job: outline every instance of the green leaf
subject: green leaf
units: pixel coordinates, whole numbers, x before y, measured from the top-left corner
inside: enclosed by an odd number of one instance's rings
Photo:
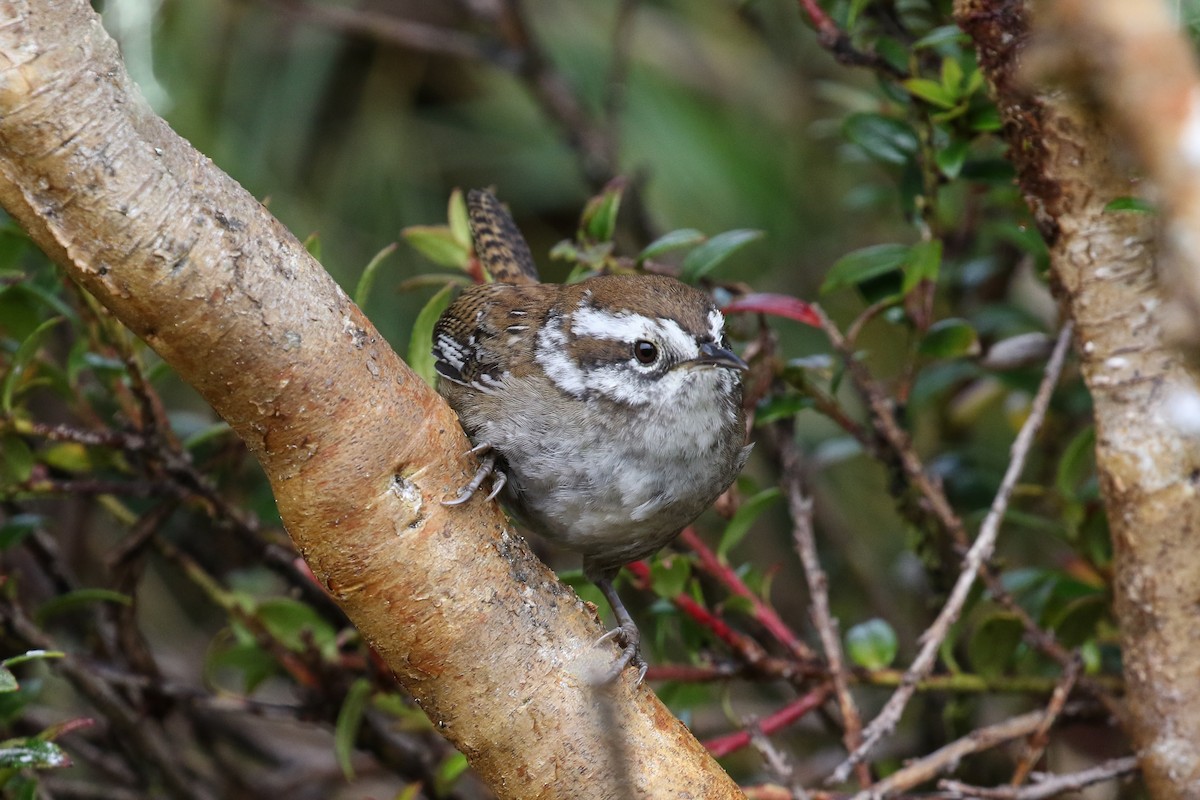
[[[469,215],[464,195],[460,189],[455,188],[451,193],[448,204],[448,226],[453,240],[468,251],[472,248],[473,240],[469,220]]]
[[[393,242],[380,250],[369,262],[364,269],[356,285],[353,302],[361,308],[366,305],[375,282],[380,265],[393,253],[398,249],[397,243]]]
[[[53,617],[92,603],[101,602],[111,602],[127,606],[131,605],[132,601],[129,596],[115,591],[101,588],[86,588],[72,591],[56,596],[39,606],[35,614],[35,620],[40,624]]]
[[[872,0],[851,0],[847,14],[845,26],[847,29],[853,26],[858,17]]]
[[[656,594],[667,599],[675,598],[681,594],[691,576],[691,564],[689,560],[678,555],[671,554],[654,560],[651,564],[651,573],[652,587]]]
[[[958,99],[939,82],[923,78],[913,78],[903,81],[902,85],[914,96],[940,108],[949,109],[955,107]]]
[[[1057,467],[1055,485],[1057,490],[1062,497],[1071,500],[1076,499],[1079,487],[1095,473],[1095,428],[1089,425],[1073,437],[1065,449]]]
[[[811,409],[815,403],[811,397],[797,393],[769,395],[760,402],[756,410],[755,419],[756,427],[764,426],[772,422],[793,417],[801,411]]]
[[[1096,637],[1099,624],[1104,620],[1108,612],[1110,604],[1107,596],[1098,592],[1092,595],[1078,598],[1069,602],[1050,622],[1050,626],[1058,640],[1066,647],[1075,648]]]
[[[0,768],[15,769],[41,769],[69,767],[72,762],[63,749],[53,742],[31,739],[11,740],[0,746]]]
[[[426,383],[432,386],[437,382],[432,351],[432,343],[433,329],[441,315],[451,303],[456,285],[450,282],[434,295],[420,311],[414,324],[410,340],[407,363]]]
[[[1104,206],[1104,212],[1112,212],[1125,211],[1137,213],[1151,214],[1156,213],[1157,209],[1153,204],[1143,198],[1128,196],[1115,198]]]
[[[32,661],[63,658],[66,654],[62,651],[52,650],[31,650],[24,653],[16,655],[0,661],[0,666],[9,667]]]
[[[938,321],[932,325],[921,342],[919,348],[919,354],[936,358],[955,358],[963,356],[975,355],[980,351],[977,333],[971,324],[964,319],[952,318]]]
[[[941,83],[945,90],[954,96],[958,97],[963,86],[963,81],[965,74],[962,66],[956,58],[951,57],[947,57],[943,59],[941,70]]]
[[[1002,673],[1011,660],[1022,639],[1023,627],[1019,619],[1011,613],[999,612],[985,619],[974,631],[967,648],[969,660],[974,670],[986,677],[993,677]]]
[[[304,242],[303,245],[306,250],[318,263],[321,259],[322,251],[321,241],[319,233],[315,232],[308,236]]]
[[[668,252],[693,246],[706,240],[706,236],[701,232],[694,229],[679,229],[670,232],[658,238],[639,253],[637,260],[639,265],[649,259],[656,258]]]
[[[717,234],[696,248],[685,257],[681,266],[681,279],[686,283],[695,283],[747,244],[762,237],[764,233],[759,230],[737,229]]]
[[[0,693],[8,693],[17,691],[21,688],[15,676],[5,665],[0,664]]]
[[[615,234],[616,222],[625,183],[622,178],[610,182],[599,195],[590,199],[582,212],[580,228],[585,237],[593,242],[610,242]]]
[[[907,294],[917,287],[924,280],[936,282],[940,271],[942,252],[942,241],[935,239],[918,242],[911,247],[904,267],[904,280],[902,286],[902,293]]]
[[[843,132],[847,139],[862,148],[869,156],[885,163],[902,165],[909,161],[919,150],[919,140],[912,127],[902,121],[875,113],[857,113],[849,116],[843,126]]]
[[[243,642],[230,644],[210,651],[205,667],[205,680],[209,683],[216,684],[216,673],[225,668],[241,675],[242,681],[242,691],[247,694],[252,694],[263,681],[277,673],[278,665],[273,657],[253,642]]]
[[[952,180],[958,177],[965,162],[970,145],[970,140],[956,138],[952,140],[944,147],[937,149],[934,156],[936,164],[944,176]]]
[[[309,637],[325,658],[334,658],[337,652],[336,631],[332,625],[307,604],[290,598],[280,597],[264,601],[255,608],[254,613],[274,637],[291,649],[300,652],[307,649],[306,641]]]
[[[347,692],[337,717],[334,735],[334,749],[337,761],[347,781],[354,780],[355,776],[352,760],[358,733],[372,689],[370,681],[364,678],[357,678]]]
[[[22,484],[30,479],[36,462],[33,452],[20,436],[14,433],[7,433],[0,436],[0,487],[11,487]]]
[[[468,767],[467,757],[460,752],[454,752],[445,759],[439,766],[435,778],[436,796],[442,796],[446,795]]]
[[[440,265],[465,270],[470,261],[470,250],[457,241],[449,226],[410,226],[402,229],[401,234],[407,243],[432,261]]]
[[[854,251],[840,258],[829,271],[820,290],[820,294],[827,294],[842,288],[853,286],[868,280],[899,269],[906,263],[911,248],[905,245],[895,244],[880,244]]]
[[[912,44],[912,49],[937,48],[947,44],[965,44],[969,41],[967,35],[956,25],[951,24],[935,28],[931,30]]]
[[[846,642],[847,654],[854,663],[869,670],[883,669],[889,666],[895,658],[897,650],[897,637],[891,626],[883,619],[875,618],[852,627],[846,634]]]
[[[92,470],[95,466],[87,447],[77,442],[58,442],[40,450],[40,460],[45,464],[56,469],[71,473],[78,474]]]
[[[29,336],[24,339],[13,356],[7,372],[0,387],[0,409],[5,413],[11,413],[13,398],[20,380],[27,367],[39,351],[44,340],[55,326],[62,322],[64,318],[60,316],[49,319],[38,326]]]
[[[751,497],[741,504],[737,511],[728,523],[719,543],[717,550],[718,558],[724,561],[728,553],[741,542],[749,531],[753,523],[768,507],[782,496],[780,489],[774,487],[765,490]]]

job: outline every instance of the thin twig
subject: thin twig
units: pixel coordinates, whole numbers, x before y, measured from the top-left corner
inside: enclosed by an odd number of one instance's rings
[[[1094,767],[1075,773],[1051,776],[1041,776],[1039,782],[1028,786],[1018,787],[1009,786],[992,788],[977,787],[957,781],[945,780],[939,782],[939,788],[949,793],[951,798],[974,798],[986,800],[1047,800],[1064,793],[1078,791],[1088,786],[1132,775],[1139,770],[1138,760],[1134,755],[1110,760]]]
[[[837,620],[832,617],[828,595],[828,579],[820,564],[813,527],[812,499],[806,495],[802,482],[802,469],[799,452],[789,427],[779,438],[778,444],[782,469],[781,481],[793,523],[793,537],[805,574],[809,589],[812,619],[820,638],[834,686],[843,724],[843,739],[847,752],[855,752],[861,744],[862,728],[860,714],[849,688],[849,679],[841,646]],[[861,788],[871,785],[870,773],[865,764],[858,764],[857,777]]]
[[[863,52],[854,46],[849,35],[840,29],[818,4],[815,0],[799,0],[799,4],[812,23],[817,33],[819,43],[832,54],[839,63],[849,66],[864,66],[872,69],[883,75],[894,78],[904,78],[906,75],[875,53]]]
[[[778,749],[757,723],[748,727],[751,734],[751,743],[762,756],[766,766],[776,777],[787,785],[790,796],[789,800],[810,800],[809,795],[802,785],[794,765],[787,755]]]
[[[863,743],[832,774],[830,782],[845,782],[853,766],[863,760],[877,743],[894,729],[915,691],[917,682],[928,675],[935,663],[937,651],[960,614],[981,567],[991,556],[1012,491],[1023,470],[1027,456],[1047,411],[1051,395],[1061,373],[1071,338],[1072,325],[1069,321],[1061,330],[1028,417],[1012,445],[1010,462],[990,509],[980,528],[979,534],[964,559],[964,566],[948,599],[935,621],[921,637],[922,647],[906,674],[904,680],[876,718],[865,730]]]
[[[1037,730],[1032,733],[1018,762],[1010,782],[1011,786],[1021,786],[1025,782],[1044,752],[1049,740],[1049,731],[1061,713],[1082,669],[1082,660],[1077,656],[1064,671],[1054,691],[1043,715],[1043,719]]]

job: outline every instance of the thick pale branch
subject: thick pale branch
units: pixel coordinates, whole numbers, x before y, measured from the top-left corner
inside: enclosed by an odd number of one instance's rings
[[[1195,623],[1196,587],[1200,585],[1200,551],[1195,547],[1200,515],[1195,493],[1200,482],[1200,452],[1195,435],[1180,428],[1177,410],[1197,395],[1197,377],[1164,334],[1163,309],[1171,297],[1155,277],[1155,223],[1149,215],[1110,210],[1111,200],[1138,194],[1138,187],[1123,166],[1129,159],[1113,153],[1113,127],[1059,92],[1032,91],[1020,67],[1027,52],[1029,18],[1025,0],[956,0],[955,18],[976,43],[980,64],[995,93],[1019,181],[1051,250],[1053,275],[1066,310],[1076,323],[1076,341],[1083,372],[1093,397],[1097,437],[1097,466],[1104,493],[1116,560],[1116,608],[1120,623],[1128,700],[1128,722],[1152,796],[1162,800],[1200,797],[1200,644]],[[1073,27],[1066,37],[1048,39],[1048,63],[1064,63],[1052,50],[1085,38]],[[1178,122],[1143,113],[1136,124],[1149,128]],[[1079,5],[1084,17],[1101,15],[1096,2]],[[1159,53],[1146,53],[1146,66],[1160,71]],[[1111,59],[1115,50],[1106,46],[1095,58]],[[1137,8],[1137,18],[1149,14],[1148,3],[1138,3]],[[1155,79],[1173,85],[1176,76],[1161,73]],[[1107,80],[1126,87],[1127,80],[1109,76]]]
[[[586,679],[615,656],[615,648],[597,648],[598,622],[530,553],[493,505],[476,502],[452,512],[438,503],[468,478],[467,443],[452,413],[401,361],[304,248],[246,192],[154,117],[131,84],[96,15],[84,0],[0,0],[0,201],[47,253],[193,384],[249,445],[270,478],[284,523],[318,577],[446,736],[465,752],[484,780],[503,798],[609,798],[625,785],[643,797],[740,797],[740,791],[647,689],[632,693],[629,680],[599,696]]]

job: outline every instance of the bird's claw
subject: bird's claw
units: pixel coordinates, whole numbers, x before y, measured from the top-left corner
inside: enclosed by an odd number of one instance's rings
[[[496,456],[492,451],[491,445],[485,443],[474,446],[463,455],[481,455],[479,468],[469,483],[460,489],[454,498],[441,501],[443,506],[457,506],[465,503],[471,499],[489,476],[495,475],[492,488],[486,499],[488,502],[495,498],[507,483],[507,477],[504,472],[496,470]]]
[[[641,655],[640,646],[640,634],[636,626],[631,623],[621,625],[607,632],[596,641],[597,647],[607,641],[615,641],[621,649],[621,654],[608,672],[600,679],[599,684],[604,685],[610,684],[617,680],[624,670],[631,664],[638,668],[638,675],[635,684],[635,688],[640,687],[644,680],[648,668],[648,664]]]

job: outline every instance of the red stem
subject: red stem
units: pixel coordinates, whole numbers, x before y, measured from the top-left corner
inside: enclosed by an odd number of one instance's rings
[[[757,727],[763,734],[769,735],[782,729],[793,723],[823,703],[831,692],[831,686],[825,684],[798,698],[760,721]],[[706,748],[717,758],[721,758],[750,744],[752,736],[751,730],[744,730],[712,739],[704,743]]]
[[[722,562],[710,548],[702,541],[693,528],[689,527],[681,532],[680,540],[698,556],[701,569],[711,575],[728,588],[730,592],[746,599],[751,603],[753,616],[774,638],[785,646],[797,659],[810,661],[817,659],[815,655],[779,616],[777,612],[751,591],[730,566]]]

